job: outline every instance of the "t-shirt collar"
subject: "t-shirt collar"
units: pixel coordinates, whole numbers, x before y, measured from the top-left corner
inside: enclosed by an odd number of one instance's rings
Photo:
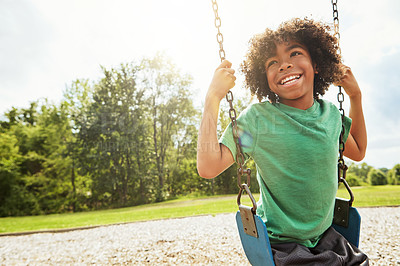
[[[283,112],[287,113],[291,113],[291,114],[295,113],[302,114],[312,114],[318,108],[319,104],[319,102],[318,101],[314,99],[313,105],[307,109],[305,110],[300,109],[293,107],[280,103],[273,103],[274,106]]]

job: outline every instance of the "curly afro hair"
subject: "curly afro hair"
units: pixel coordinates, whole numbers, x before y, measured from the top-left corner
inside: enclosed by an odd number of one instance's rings
[[[341,75],[340,70],[341,57],[338,51],[338,42],[337,38],[331,35],[329,26],[320,22],[317,22],[311,19],[303,19],[295,18],[283,23],[274,31],[267,28],[264,33],[255,35],[249,42],[250,47],[245,59],[241,65],[241,71],[245,76],[245,86],[250,89],[252,95],[256,95],[259,101],[268,98],[270,102],[277,102],[277,95],[271,91],[266,77],[265,62],[276,53],[276,44],[292,41],[299,43],[305,46],[310,54],[312,61],[316,66],[318,73],[314,75],[314,98],[318,99],[320,95],[324,95],[330,84],[339,81]]]

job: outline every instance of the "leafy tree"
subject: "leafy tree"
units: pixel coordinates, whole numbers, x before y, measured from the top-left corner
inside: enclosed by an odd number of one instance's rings
[[[212,181],[203,179],[197,175],[196,162],[197,126],[199,122],[199,111],[193,107],[190,88],[192,78],[179,72],[173,64],[160,54],[154,58],[142,60],[139,64],[123,64],[119,68],[103,69],[104,76],[100,81],[89,84],[89,80],[76,80],[66,89],[63,100],[59,105],[51,104],[47,100],[32,102],[28,108],[13,108],[5,114],[6,120],[0,122],[0,216],[48,213],[72,211],[113,206],[124,206],[158,201],[188,193],[209,193],[227,191],[236,186],[236,182],[216,184]]]
[[[379,168],[380,171],[385,175],[387,175],[389,171],[389,169],[384,167],[383,168]]]
[[[368,174],[368,180],[371,185],[386,185],[387,183],[387,178],[383,173],[382,171],[375,169],[371,169]]]
[[[172,151],[176,146],[186,142],[185,135],[189,127],[193,127],[195,123],[191,122],[196,112],[191,101],[189,87],[191,84],[191,77],[181,74],[171,62],[162,55],[158,54],[153,59],[143,59],[140,65],[139,86],[145,89],[150,101],[150,114],[152,126],[152,144],[155,162],[155,171],[158,181],[158,185],[156,189],[156,201],[160,201],[166,198],[167,187],[165,185],[166,170],[168,163],[168,159]]]
[[[16,125],[18,122],[18,116],[19,111],[15,107],[11,107],[13,108],[9,111],[5,113],[5,117],[9,120],[7,121],[0,121],[0,132],[7,132],[9,129],[10,131],[11,126]]]
[[[7,190],[3,195],[8,195],[3,199],[2,210],[2,215],[20,215],[59,212],[68,210],[68,190],[65,186],[63,169],[68,165],[68,159],[62,156],[64,147],[63,143],[69,132],[68,120],[63,109],[44,101],[40,107],[36,102],[32,103],[28,109],[19,109],[13,108],[7,115],[9,120],[2,124],[3,133],[1,139],[6,142],[3,146],[1,160],[3,165],[1,176],[4,183],[0,184],[1,188]],[[13,206],[11,210],[9,206]]]
[[[181,195],[195,194],[202,195],[206,194],[211,195],[211,180],[204,179],[200,177],[197,173],[196,168],[196,159],[194,158],[189,159],[185,158],[181,160],[179,165],[173,166],[169,169],[171,170],[167,172],[166,180],[168,184],[168,192],[171,198]]]
[[[349,185],[349,186],[353,187],[351,186],[360,186],[361,182],[360,184],[360,178],[355,175],[356,174],[350,173],[348,174],[346,174],[346,180]]]
[[[36,125],[31,127],[31,125],[17,128],[15,132],[19,140],[19,146],[23,156],[22,167],[22,171],[28,189],[35,197],[38,201],[41,210],[46,213],[69,211],[69,205],[68,198],[70,191],[66,178],[67,176],[66,172],[69,168],[70,160],[64,156],[65,144],[65,139],[69,138],[71,133],[66,111],[63,106],[59,106],[48,104],[40,106],[40,111],[37,116]]]
[[[347,172],[348,174],[351,173],[358,177],[363,182],[368,182],[368,174],[371,169],[373,169],[373,167],[368,165],[368,164],[364,162],[360,164],[352,163],[349,166],[349,168]]]
[[[20,164],[22,159],[19,153],[17,144],[18,140],[10,131],[6,133],[0,133],[0,211],[0,217],[5,216],[13,216],[40,213],[38,203],[32,194],[27,191],[20,169]]]
[[[87,121],[90,107],[93,102],[93,87],[89,84],[89,80],[85,79],[77,79],[68,86],[64,92],[62,104],[67,108],[68,115],[72,132],[72,136],[66,142],[66,154],[71,160],[71,167],[69,175],[72,189],[71,198],[71,203],[72,211],[82,210],[88,208],[90,198],[92,194],[91,187],[92,181],[90,176],[90,172],[87,167],[86,161],[86,156],[91,156],[84,152],[85,142],[79,138],[79,133],[82,133],[82,129],[85,130],[87,126]]]
[[[146,189],[143,185],[146,174],[142,172],[150,161],[147,146],[148,128],[145,113],[147,108],[143,90],[136,86],[136,76],[137,68],[126,64],[117,69],[103,69],[104,78],[96,85],[93,94],[93,102],[90,106],[86,124],[81,126],[79,137],[84,146],[83,153],[87,156],[85,163],[90,166],[90,172],[93,182],[93,196],[104,205],[115,204],[126,206],[132,199],[133,191],[138,184],[143,197]]]
[[[388,178],[388,183],[392,185],[400,185],[400,164],[396,164],[391,170],[389,170],[387,174]]]

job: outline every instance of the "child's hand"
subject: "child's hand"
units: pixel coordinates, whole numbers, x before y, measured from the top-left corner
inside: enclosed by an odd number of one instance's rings
[[[342,64],[340,67],[342,71],[342,76],[339,82],[334,84],[334,85],[338,86],[342,86],[349,97],[357,96],[361,94],[361,91],[355,78],[351,70],[351,68]]]
[[[208,90],[208,96],[215,97],[219,100],[222,100],[230,89],[234,87],[235,83],[236,77],[234,76],[235,70],[231,68],[232,64],[232,63],[227,60],[224,60],[218,67],[215,71],[214,75]]]

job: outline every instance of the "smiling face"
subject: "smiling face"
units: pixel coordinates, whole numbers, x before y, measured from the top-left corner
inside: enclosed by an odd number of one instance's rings
[[[265,66],[268,83],[271,90],[279,96],[279,101],[286,105],[305,110],[313,105],[313,100],[314,74],[317,73],[309,53],[305,46],[295,42],[285,42],[281,43],[276,43],[276,54],[266,60]]]

